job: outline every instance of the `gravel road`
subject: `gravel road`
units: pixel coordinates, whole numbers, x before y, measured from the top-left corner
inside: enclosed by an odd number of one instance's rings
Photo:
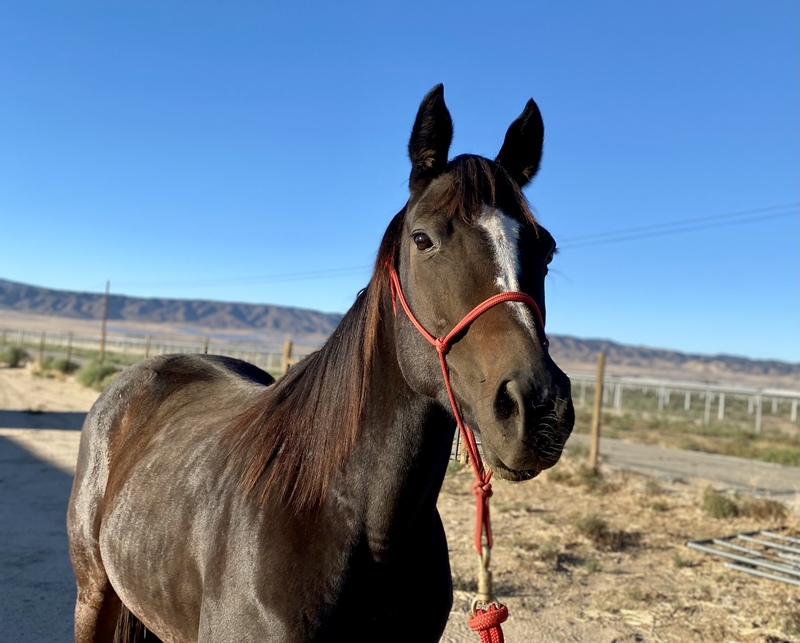
[[[601,440],[600,452],[601,461],[615,467],[622,468],[653,477],[670,480],[680,479],[698,482],[708,482],[721,491],[733,491],[771,497],[781,500],[793,499],[800,491],[800,468],[786,466],[729,456],[725,456],[692,451],[662,448],[654,445],[636,444],[608,438]],[[576,434],[569,439],[573,442],[589,444],[589,436]]]

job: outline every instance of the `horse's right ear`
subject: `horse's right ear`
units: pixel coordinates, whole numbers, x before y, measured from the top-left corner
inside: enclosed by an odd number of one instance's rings
[[[442,173],[447,164],[447,158],[453,134],[453,126],[450,114],[445,104],[443,84],[438,84],[428,92],[422,101],[417,114],[408,145],[409,156],[412,166],[409,182],[411,191],[415,192],[422,185]]]
[[[541,114],[538,107],[531,98],[522,113],[511,125],[507,131],[504,142],[496,160],[511,176],[521,188],[530,182],[538,171],[542,154],[544,127]]]

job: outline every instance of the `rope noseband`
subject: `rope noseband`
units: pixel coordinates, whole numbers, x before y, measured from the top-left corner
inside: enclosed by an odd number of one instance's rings
[[[503,637],[500,625],[508,617],[508,609],[494,599],[491,587],[491,575],[488,569],[491,549],[493,542],[489,514],[489,499],[492,495],[491,482],[492,471],[484,468],[473,431],[464,423],[455,398],[450,379],[446,356],[455,340],[475,319],[496,305],[507,302],[519,302],[527,304],[535,314],[542,331],[544,330],[544,319],[536,302],[527,294],[516,291],[503,292],[488,298],[474,308],[461,319],[450,332],[439,338],[429,333],[414,315],[406,300],[395,268],[391,264],[388,268],[391,285],[392,301],[396,313],[396,301],[399,301],[408,318],[421,334],[437,351],[448,397],[476,479],[473,485],[473,493],[477,500],[476,515],[475,547],[481,559],[482,576],[479,582],[479,595],[472,603],[470,627],[480,634],[483,643],[495,642],[502,643]],[[476,609],[478,601],[492,604],[485,610]],[[481,540],[484,532],[486,536],[486,548]],[[546,350],[549,344],[545,337],[543,344]]]

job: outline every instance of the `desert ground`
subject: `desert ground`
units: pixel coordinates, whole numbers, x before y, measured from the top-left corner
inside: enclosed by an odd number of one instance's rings
[[[492,519],[496,542],[491,561],[498,597],[509,606],[510,616],[504,627],[507,642],[742,642],[778,643],[800,640],[800,588],[726,569],[721,558],[686,548],[686,541],[770,528],[797,535],[800,531],[800,469],[604,440],[601,476],[585,468],[586,445],[578,435],[571,437],[567,454],[553,470],[526,484],[493,483]],[[74,584],[67,552],[64,519],[82,420],[98,394],[70,380],[37,378],[27,369],[0,369],[0,549],[0,640],[55,642],[70,640]],[[474,510],[471,472],[453,465],[440,497],[439,506],[448,535],[456,599],[443,641],[460,643],[479,640],[466,626],[466,613],[475,585],[476,555],[472,547]],[[737,510],[726,518],[713,517],[707,507],[708,496],[727,499]]]

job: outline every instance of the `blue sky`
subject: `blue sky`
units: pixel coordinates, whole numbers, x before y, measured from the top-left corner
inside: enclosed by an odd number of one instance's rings
[[[109,278],[113,292],[139,296],[216,299],[289,305],[344,312],[365,283],[383,230],[407,198],[406,142],[420,98],[440,81],[456,125],[452,154],[471,152],[495,156],[507,127],[532,96],[542,109],[546,130],[542,170],[526,195],[562,248],[547,282],[549,332],[695,352],[800,361],[800,284],[798,4],[793,0],[762,2],[443,2],[351,3],[47,2],[4,3],[0,11],[0,277],[47,287],[100,292]]]

